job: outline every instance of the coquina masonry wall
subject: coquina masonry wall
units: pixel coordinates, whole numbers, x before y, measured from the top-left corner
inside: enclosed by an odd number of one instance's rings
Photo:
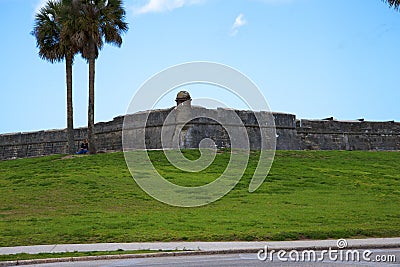
[[[400,150],[400,122],[373,122],[322,120],[297,120],[294,114],[273,113],[276,128],[277,144],[277,150]],[[66,130],[49,130],[44,131],[21,133],[0,134],[0,159],[11,159],[56,154],[67,154]],[[213,139],[218,147],[229,147],[230,141],[227,133],[222,126],[213,120],[205,118],[199,118],[189,122],[184,129],[185,133],[181,147],[188,148],[197,148],[201,140],[205,138]],[[116,151],[122,151],[122,133],[124,116],[119,116],[108,122],[96,123],[95,128],[97,145],[99,152]],[[130,115],[131,120],[141,122],[148,114],[148,120],[145,128],[146,148],[161,148],[161,131],[164,122],[168,115],[174,108],[137,113]],[[260,143],[260,131],[253,111],[235,111],[245,126],[249,136],[251,149],[259,149]],[[87,128],[79,128],[74,130],[77,149],[81,141],[87,137]],[[206,114],[212,113],[216,116],[223,116],[227,111],[223,109],[209,110],[198,108]]]
[[[354,121],[300,120],[297,123],[296,131],[299,139],[300,149],[317,150],[400,150],[400,123],[396,122],[380,122],[358,121]]]

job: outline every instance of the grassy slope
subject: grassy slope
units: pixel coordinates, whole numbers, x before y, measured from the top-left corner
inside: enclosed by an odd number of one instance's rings
[[[0,246],[64,243],[123,242],[146,241],[197,240],[213,241],[224,240],[266,240],[341,238],[368,236],[400,236],[400,152],[292,151],[278,151],[271,172],[263,185],[254,194],[246,191],[257,160],[257,153],[253,153],[249,167],[239,184],[225,197],[209,205],[196,208],[184,208],[172,207],[154,200],[140,189],[130,175],[122,153],[103,154],[63,159],[60,155],[47,157],[5,161],[0,161]],[[152,151],[151,156],[160,171],[175,183],[185,185],[199,185],[215,179],[224,168],[229,157],[228,153],[220,154],[212,166],[199,174],[185,174],[168,165],[166,160],[159,151]],[[188,158],[196,158],[198,151],[185,151]]]

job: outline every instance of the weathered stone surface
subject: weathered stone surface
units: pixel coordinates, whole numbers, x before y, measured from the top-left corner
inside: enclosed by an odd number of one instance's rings
[[[250,149],[259,149],[261,145],[261,133],[258,118],[262,118],[266,112],[259,112],[223,109],[207,109],[200,107],[188,107],[183,105],[179,111],[180,106],[167,109],[147,111],[118,117],[109,122],[100,122],[95,125],[95,134],[99,151],[122,151],[122,128],[131,134],[127,143],[129,148],[138,148],[157,149],[162,148],[161,138],[162,128],[169,135],[181,129],[179,133],[179,147],[184,148],[197,148],[204,138],[212,139],[217,148],[231,148],[231,141],[227,132],[234,131],[238,123],[244,125],[250,142]],[[317,150],[400,150],[400,123],[396,122],[343,121],[329,120],[296,120],[296,116],[292,114],[273,113],[273,118],[276,128],[276,148],[283,150],[302,150],[306,149]],[[67,153],[67,136],[66,129],[21,133],[0,134],[0,159],[8,159]],[[74,131],[77,148],[80,142],[87,137],[87,128],[79,128]],[[260,124],[264,131],[269,131],[271,122],[261,120]]]
[[[400,150],[400,123],[394,122],[379,122],[357,121],[336,121],[302,120],[297,122],[297,134],[300,140],[300,149],[342,150]]]

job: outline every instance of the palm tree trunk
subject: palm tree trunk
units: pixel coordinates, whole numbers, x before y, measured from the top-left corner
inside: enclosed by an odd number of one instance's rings
[[[95,71],[95,51],[94,44],[92,44],[91,50],[91,55],[89,61],[89,93],[88,114],[88,131],[89,153],[91,154],[96,154],[96,146],[94,132],[94,93]]]
[[[73,110],[72,89],[72,72],[73,56],[67,54],[66,59],[66,74],[67,96],[67,150],[69,154],[73,154],[75,151],[74,136],[73,115]]]

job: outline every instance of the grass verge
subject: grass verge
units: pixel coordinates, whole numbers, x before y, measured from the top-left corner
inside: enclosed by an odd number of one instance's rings
[[[94,256],[118,255],[135,254],[144,254],[164,252],[173,252],[171,251],[165,251],[143,250],[138,250],[130,251],[118,250],[116,251],[104,251],[82,252],[74,252],[52,253],[46,253],[30,254],[24,253],[5,255],[0,255],[0,261],[14,261],[29,260],[42,259],[63,258],[79,257]]]

